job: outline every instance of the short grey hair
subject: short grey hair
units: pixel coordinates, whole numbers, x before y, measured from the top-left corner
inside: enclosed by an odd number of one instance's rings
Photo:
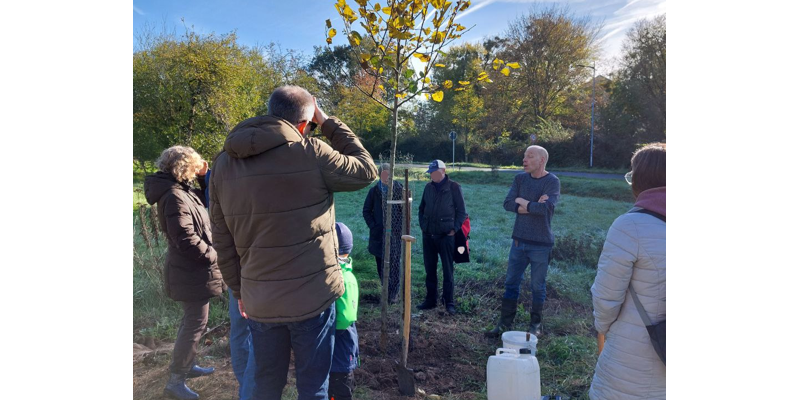
[[[389,171],[390,169],[390,165],[387,163],[381,163],[379,169],[379,173],[385,171]]]
[[[278,117],[286,120],[295,126],[302,121],[309,121],[313,117],[314,109],[313,98],[309,92],[302,87],[291,85],[287,85],[276,88],[271,94],[268,105],[268,115]]]

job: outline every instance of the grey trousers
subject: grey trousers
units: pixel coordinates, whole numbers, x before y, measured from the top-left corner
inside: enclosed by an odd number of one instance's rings
[[[197,345],[201,337],[205,330],[208,319],[209,305],[209,299],[190,302],[180,302],[184,310],[184,314],[179,327],[172,356],[172,361],[170,367],[170,372],[178,374],[188,373],[194,364],[197,351]]]

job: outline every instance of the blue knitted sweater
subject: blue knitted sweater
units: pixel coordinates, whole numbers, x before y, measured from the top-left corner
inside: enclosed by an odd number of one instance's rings
[[[524,243],[553,247],[554,237],[551,228],[551,222],[556,205],[560,197],[560,181],[554,174],[550,173],[540,178],[534,178],[529,174],[524,172],[516,175],[508,194],[505,199],[504,204],[505,209],[516,214],[516,218],[513,231],[512,238]],[[530,201],[527,209],[529,214],[518,214],[518,204],[514,202],[518,196]],[[543,203],[537,203],[542,194],[547,194],[549,198]]]

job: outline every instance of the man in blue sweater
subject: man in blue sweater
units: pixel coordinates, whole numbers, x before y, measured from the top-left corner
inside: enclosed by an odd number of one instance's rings
[[[497,337],[504,331],[512,329],[516,311],[522,278],[527,266],[531,265],[531,280],[532,303],[530,311],[531,322],[528,331],[537,336],[541,335],[542,311],[545,299],[545,283],[550,253],[554,243],[554,238],[551,228],[551,222],[555,208],[560,196],[560,182],[558,178],[545,170],[548,159],[548,153],[543,147],[534,145],[527,148],[524,155],[523,164],[524,173],[517,174],[504,201],[504,209],[516,214],[505,284],[505,292],[502,299],[500,320],[497,326],[485,334],[490,337]]]

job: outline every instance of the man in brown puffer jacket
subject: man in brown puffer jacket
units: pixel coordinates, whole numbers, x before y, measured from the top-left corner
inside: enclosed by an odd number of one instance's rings
[[[222,152],[215,161],[210,182],[210,209],[215,248],[218,252],[220,269],[251,329],[256,368],[254,398],[279,399],[286,382],[291,348],[295,353],[298,399],[325,399],[333,348],[335,314],[334,301],[344,293],[343,279],[337,258],[338,246],[335,225],[334,192],[360,190],[376,180],[377,172],[371,157],[351,130],[337,118],[330,118],[316,106],[316,101],[305,89],[295,86],[283,86],[275,90],[270,97],[268,115],[251,118],[240,123],[228,135]],[[333,145],[306,136],[320,124],[322,133]]]

